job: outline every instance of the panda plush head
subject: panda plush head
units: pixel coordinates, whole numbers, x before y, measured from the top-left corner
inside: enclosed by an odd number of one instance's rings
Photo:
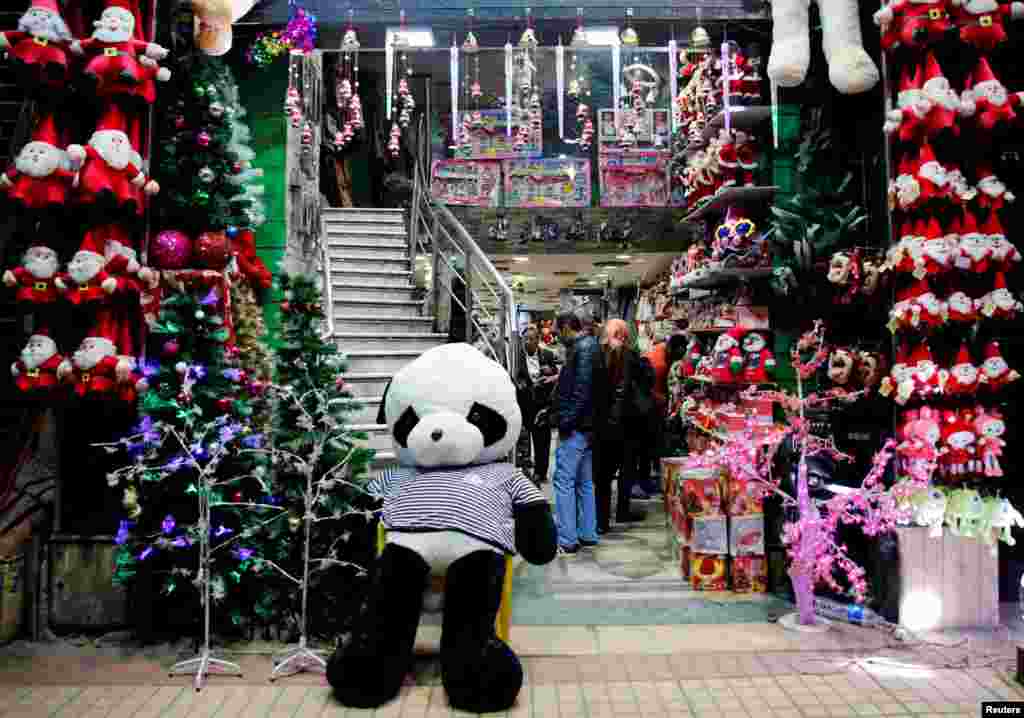
[[[430,468],[492,463],[506,457],[512,450],[519,437],[522,421],[514,384],[505,369],[469,344],[458,343],[443,345],[429,350],[395,374],[385,393],[377,423],[387,424],[400,465]]]

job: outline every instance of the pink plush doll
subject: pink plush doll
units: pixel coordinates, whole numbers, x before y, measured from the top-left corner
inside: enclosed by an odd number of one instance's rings
[[[1001,455],[1006,442],[1001,438],[1005,431],[1005,424],[999,411],[995,409],[990,410],[980,409],[974,423],[975,432],[977,436],[977,454],[981,465],[979,470],[987,477],[1000,477],[1004,475],[1000,462]]]
[[[905,420],[903,431],[903,440],[896,448],[903,461],[903,470],[912,475],[926,475],[928,468],[934,465],[939,459],[938,444],[941,438],[941,430],[938,412],[928,407],[924,407]]]

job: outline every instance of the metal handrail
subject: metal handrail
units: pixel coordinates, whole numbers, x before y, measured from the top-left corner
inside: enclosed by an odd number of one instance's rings
[[[431,298],[439,299],[441,287],[440,263],[443,262],[449,273],[461,280],[467,291],[467,300],[463,301],[446,285],[445,290],[452,301],[466,313],[467,329],[475,331],[485,350],[514,377],[519,369],[518,334],[516,330],[514,295],[485,253],[454,214],[447,207],[431,199],[427,174],[429,170],[427,164],[429,146],[425,123],[420,119],[414,168],[413,195],[410,216],[410,255],[413,260],[417,254],[431,255],[434,259],[431,283]],[[495,313],[476,297],[485,287],[500,308]],[[450,256],[454,251],[465,259],[464,276]],[[499,337],[491,337],[486,326],[488,320],[498,328]],[[474,344],[474,337],[467,330],[467,341]],[[477,316],[478,312],[484,320],[483,326]],[[473,282],[478,277],[482,282]]]

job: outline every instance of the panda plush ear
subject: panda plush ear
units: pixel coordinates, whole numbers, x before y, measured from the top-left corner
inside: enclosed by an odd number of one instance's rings
[[[376,420],[376,424],[385,424],[387,423],[385,410],[387,397],[388,392],[392,383],[393,379],[390,379],[384,390]]]

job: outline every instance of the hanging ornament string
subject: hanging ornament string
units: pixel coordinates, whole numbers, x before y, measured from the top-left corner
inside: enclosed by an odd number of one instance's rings
[[[353,22],[354,11],[350,9],[348,25],[343,37],[341,48],[341,56],[337,68],[336,92],[339,116],[339,129],[334,139],[335,147],[340,150],[352,142],[363,128],[364,124],[359,87],[359,52],[360,46]]]
[[[391,85],[397,87],[391,107],[392,123],[387,149],[393,159],[397,159],[401,152],[401,139],[403,130],[408,129],[412,119],[412,114],[415,108],[415,102],[409,86],[408,78],[412,73],[408,54],[409,42],[407,34],[407,21],[405,10],[400,10],[400,30],[395,36],[392,44],[398,52],[395,65],[398,80]]]
[[[524,151],[536,136],[540,136],[542,120],[540,96],[536,86],[538,40],[534,28],[531,8],[526,8],[527,26],[520,39],[518,63],[519,75],[519,88],[518,96],[519,121],[513,140],[513,150]]]
[[[307,54],[315,50],[318,33],[316,16],[300,6],[297,0],[289,0],[289,20],[284,30],[260,34],[246,52],[247,61],[259,67],[267,67],[279,58],[296,49]]]

